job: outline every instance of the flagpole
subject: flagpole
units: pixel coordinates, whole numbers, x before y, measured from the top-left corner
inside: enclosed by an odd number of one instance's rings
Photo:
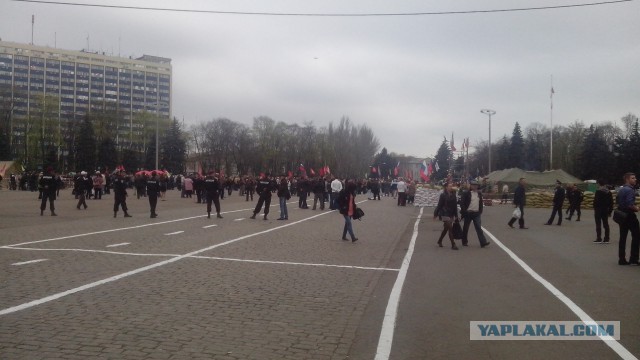
[[[554,92],[553,85],[553,75],[551,75],[551,83],[550,104],[550,127],[551,125],[550,132],[550,166],[549,170],[553,170],[553,96]]]

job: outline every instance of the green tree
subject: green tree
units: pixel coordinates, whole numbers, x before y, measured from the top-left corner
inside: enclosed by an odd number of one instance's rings
[[[125,171],[132,173],[136,171],[139,166],[138,158],[138,153],[131,149],[123,149],[121,155],[121,159],[120,163],[125,169]]]
[[[75,145],[74,154],[76,170],[79,171],[91,171],[95,169],[96,163],[96,142],[93,125],[89,117],[85,117],[80,125],[80,128],[77,135]]]
[[[495,155],[497,155],[495,161],[496,166],[494,170],[500,170],[512,167],[511,164],[511,144],[509,140],[506,135],[504,135],[501,142],[496,146]]]
[[[580,164],[579,168],[580,172],[576,174],[579,178],[587,180],[591,179],[596,180],[602,179],[609,183],[614,183],[616,179],[615,172],[615,157],[610,150],[606,141],[598,128],[591,125],[587,131],[583,149],[579,160]]]
[[[102,171],[108,170],[112,171],[116,168],[117,164],[117,157],[113,154],[117,154],[116,145],[111,137],[106,137],[99,143],[97,153],[97,167]]]
[[[524,164],[525,145],[523,136],[521,128],[518,122],[516,122],[512,134],[511,140],[509,146],[509,150],[508,161],[506,167],[509,168],[517,167],[518,168],[523,168]]]
[[[447,178],[450,166],[451,150],[447,141],[446,137],[441,144],[436,154],[435,159],[438,166],[438,170],[434,170],[433,180],[439,181]]]
[[[184,171],[186,156],[186,142],[178,120],[174,118],[164,137],[162,151],[162,163],[164,168],[171,172],[175,172],[180,173]]]
[[[387,178],[393,176],[393,170],[397,163],[396,159],[388,154],[386,147],[383,147],[380,153],[376,154],[374,157],[373,166],[380,169],[380,173],[379,176],[383,178]]]

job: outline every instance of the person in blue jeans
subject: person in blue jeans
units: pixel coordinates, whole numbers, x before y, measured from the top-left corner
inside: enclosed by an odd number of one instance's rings
[[[464,191],[461,198],[461,212],[463,216],[464,222],[463,226],[462,243],[463,246],[468,246],[468,235],[470,224],[472,221],[481,246],[483,248],[490,244],[485,237],[481,225],[481,216],[483,209],[483,199],[482,194],[478,189],[479,183],[473,179],[469,184],[470,188],[468,191]]]
[[[290,194],[288,181],[286,176],[281,176],[280,181],[278,186],[277,195],[279,199],[280,211],[280,217],[276,220],[288,220],[287,201],[291,198],[291,194]]]
[[[356,195],[356,190],[357,186],[353,180],[349,180],[345,188],[339,194],[338,199],[339,207],[339,211],[343,216],[345,220],[343,231],[342,240],[349,241],[346,237],[348,231],[352,242],[355,242],[359,239],[355,237],[352,224],[352,220],[356,209],[355,199]]]

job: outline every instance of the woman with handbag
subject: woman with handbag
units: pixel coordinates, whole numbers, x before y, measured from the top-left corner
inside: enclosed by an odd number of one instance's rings
[[[347,231],[351,238],[352,242],[355,242],[359,239],[355,237],[353,230],[352,219],[356,210],[355,198],[356,194],[356,189],[357,187],[353,180],[349,180],[346,185],[345,189],[341,190],[338,196],[339,211],[343,216],[345,220],[343,231],[342,240],[349,241],[346,237]]]
[[[444,237],[448,232],[452,250],[458,250],[458,249],[454,241],[453,228],[454,221],[458,221],[457,198],[455,191],[451,182],[446,182],[445,189],[440,196],[439,201],[434,214],[434,221],[438,216],[443,220],[443,230],[437,243],[442,248],[442,241]]]

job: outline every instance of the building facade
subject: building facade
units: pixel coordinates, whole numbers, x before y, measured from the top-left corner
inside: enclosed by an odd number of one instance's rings
[[[153,126],[154,132],[157,121],[170,119],[172,107],[172,74],[171,59],[147,55],[134,59],[83,51],[75,51],[0,41],[0,103],[11,128],[11,141],[14,148],[19,149],[21,142],[27,141],[26,134],[29,130],[26,119],[37,119],[46,117],[53,122],[58,121],[58,132],[75,126],[85,117],[92,114],[111,114],[115,124],[111,132],[118,146],[141,148],[140,140]],[[136,116],[143,113],[153,120],[142,123],[136,120]]]

